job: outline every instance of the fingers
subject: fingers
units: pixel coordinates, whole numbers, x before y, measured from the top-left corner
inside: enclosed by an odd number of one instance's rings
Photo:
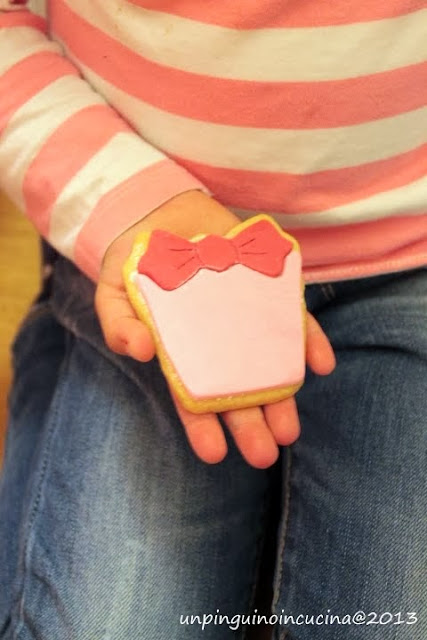
[[[328,375],[334,370],[336,363],[335,356],[331,345],[327,337],[314,317],[308,313],[307,316],[307,323],[306,328],[307,332],[306,347],[306,359],[308,364],[314,373],[321,375]]]
[[[269,467],[277,460],[279,453],[278,447],[273,435],[268,426],[263,413],[259,407],[235,410],[224,412],[222,416],[237,446],[245,460],[252,466],[261,469]]]
[[[258,407],[254,408],[228,411],[222,414],[223,418],[235,441],[236,445],[244,458],[251,466],[262,469],[271,466],[276,461],[279,454],[278,447],[274,437],[267,424],[261,409]],[[220,423],[216,415],[212,413],[206,414],[194,414],[183,407],[176,397],[172,394],[178,414],[185,430],[190,445],[195,453],[202,461],[212,464],[222,461],[227,453],[227,443]]]
[[[301,431],[296,402],[294,396],[287,399],[264,406],[264,412],[265,418],[276,442],[280,445],[286,446],[291,444],[297,440]]]
[[[172,393],[177,412],[180,418],[186,433],[189,443],[196,455],[203,461],[210,464],[214,464],[223,460],[227,453],[227,445],[223,430],[216,415],[212,413],[204,414],[195,414],[190,412],[182,406],[175,396]]]
[[[137,360],[145,362],[153,358],[155,354],[155,345],[148,328],[136,316],[127,298],[125,291],[121,291],[115,287],[100,281],[98,285],[95,300],[95,305],[106,343],[111,350],[122,355],[127,355]]]

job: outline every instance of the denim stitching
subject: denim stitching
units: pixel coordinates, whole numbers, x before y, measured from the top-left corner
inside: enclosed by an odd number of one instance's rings
[[[320,289],[323,295],[328,302],[332,301],[334,297],[333,289],[331,295],[330,287],[329,283],[324,283],[320,285]]]
[[[326,285],[330,293],[331,299],[331,300],[335,298],[336,296],[334,288],[332,284],[331,283],[327,283],[327,285]]]
[[[273,611],[277,606],[280,594],[283,569],[283,562],[286,544],[286,536],[288,528],[290,509],[291,488],[290,483],[292,464],[292,451],[290,447],[287,447],[286,452],[286,472],[284,486],[285,487],[283,503],[283,525],[281,529],[279,546],[277,560],[279,566],[276,578],[272,605]],[[279,640],[285,640],[287,631],[286,628],[279,637]]]
[[[51,423],[49,427],[47,440],[44,451],[44,458],[40,469],[39,484],[34,501],[27,527],[27,533],[23,547],[22,558],[22,582],[21,593],[19,600],[18,615],[15,628],[12,634],[12,640],[18,640],[20,634],[24,625],[24,607],[26,595],[26,590],[28,586],[28,576],[34,539],[33,532],[33,526],[39,511],[39,507],[46,479],[46,472],[50,458],[50,453],[53,437],[57,429],[59,422],[58,417],[62,396],[64,392],[63,377],[61,376],[61,383],[58,384],[58,393],[52,416]],[[65,354],[61,372],[68,367],[71,348],[69,345]]]
[[[261,526],[257,541],[257,554],[255,564],[255,573],[251,591],[249,601],[249,612],[254,603],[256,591],[258,583],[263,547],[265,539],[265,527]],[[269,488],[269,484],[268,484],[265,491],[262,511],[260,521],[266,525],[267,503],[268,505],[267,497]],[[243,626],[241,640],[245,640],[248,630],[247,626]]]

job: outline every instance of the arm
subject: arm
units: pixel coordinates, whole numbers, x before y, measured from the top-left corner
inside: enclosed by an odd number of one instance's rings
[[[28,215],[39,231],[59,252],[71,259],[92,279],[97,280],[102,259],[107,248],[115,238],[149,213],[179,193],[204,188],[193,176],[139,137],[134,131],[80,76],[79,72],[62,54],[59,46],[47,38],[45,21],[21,7],[20,11],[0,11],[0,186],[17,206]],[[1,0],[0,8],[11,7],[11,0]]]
[[[113,350],[143,361],[154,356],[154,346],[147,329],[136,317],[128,301],[122,281],[121,270],[137,231],[164,228],[189,238],[201,232],[223,234],[239,221],[233,214],[207,195],[203,186],[182,168],[140,138],[80,76],[78,70],[62,56],[60,48],[45,36],[45,22],[25,10],[0,14],[0,186],[30,218],[44,237],[63,254],[73,260],[88,276],[97,281],[96,307],[108,346]],[[288,444],[298,437],[299,425],[295,402],[292,398],[275,405],[227,412],[223,418],[243,455],[253,466],[264,467],[273,463],[278,454],[277,444]],[[221,425],[214,414],[194,416],[175,403],[191,445],[197,454],[206,462],[216,462],[225,456],[226,444]],[[307,360],[317,373],[328,373],[333,367],[333,355],[326,339],[313,319],[308,325]]]

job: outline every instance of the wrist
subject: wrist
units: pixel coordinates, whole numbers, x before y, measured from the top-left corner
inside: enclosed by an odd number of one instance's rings
[[[120,260],[124,260],[130,252],[136,235],[141,232],[150,232],[158,229],[165,230],[188,239],[200,234],[207,234],[224,235],[242,221],[237,216],[208,195],[198,190],[193,190],[179,194],[154,210],[115,239],[104,254],[103,264],[113,261],[117,263],[117,268],[121,268]]]
[[[222,235],[228,232],[241,221],[237,216],[214,199],[201,191],[195,190],[179,194],[162,205],[149,214],[138,226],[138,231],[152,231],[156,229],[162,229],[187,238],[191,238],[198,234],[215,234]]]

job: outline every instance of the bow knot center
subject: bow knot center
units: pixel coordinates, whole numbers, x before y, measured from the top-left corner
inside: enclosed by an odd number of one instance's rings
[[[195,243],[195,248],[200,259],[204,266],[213,270],[220,271],[224,271],[237,262],[238,258],[236,250],[232,242],[226,238],[219,236],[208,236]]]

